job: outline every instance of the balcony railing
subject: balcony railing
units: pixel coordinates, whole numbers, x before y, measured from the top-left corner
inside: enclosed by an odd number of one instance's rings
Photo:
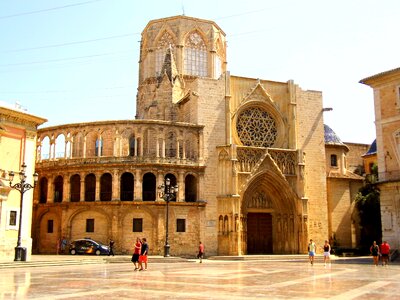
[[[127,156],[123,157],[105,157],[73,158],[58,158],[54,160],[43,160],[36,163],[40,167],[66,166],[70,166],[86,164],[95,164],[99,163],[103,164],[108,163],[116,163],[149,164],[165,164],[178,165],[195,166],[199,165],[199,160],[195,159],[188,159],[169,157],[159,157],[137,156]]]

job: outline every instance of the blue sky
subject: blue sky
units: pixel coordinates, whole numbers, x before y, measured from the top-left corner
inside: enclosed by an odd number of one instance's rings
[[[167,1],[105,0],[24,0],[0,0],[0,100],[12,104],[18,101],[28,112],[48,119],[45,127],[59,124],[105,120],[135,119],[140,34],[149,20],[183,14],[194,17],[213,20],[223,29],[227,36],[228,46],[228,69],[233,75],[285,82],[292,79],[303,89],[323,91],[324,107],[332,107],[333,111],[324,114],[325,122],[346,142],[371,143],[375,138],[374,114],[372,89],[359,83],[361,79],[388,70],[399,67],[400,39],[398,39],[400,0],[350,0],[325,1],[317,0],[243,1],[207,0],[197,1],[171,0]]]

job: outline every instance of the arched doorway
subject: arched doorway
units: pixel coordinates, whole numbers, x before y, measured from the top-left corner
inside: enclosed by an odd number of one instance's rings
[[[297,217],[299,214],[298,198],[287,181],[283,179],[273,172],[268,170],[263,173],[258,174],[250,183],[244,193],[241,208],[243,219],[242,223],[244,232],[242,241],[244,244],[243,253],[250,254],[288,254],[299,253],[299,239],[302,234],[300,228]]]

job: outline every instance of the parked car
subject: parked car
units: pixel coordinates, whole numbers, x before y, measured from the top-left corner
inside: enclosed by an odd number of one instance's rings
[[[108,255],[110,251],[109,247],[99,242],[97,242],[91,239],[85,239],[87,238],[83,239],[80,239],[72,241],[69,247],[69,253],[73,255],[78,254],[83,254]]]

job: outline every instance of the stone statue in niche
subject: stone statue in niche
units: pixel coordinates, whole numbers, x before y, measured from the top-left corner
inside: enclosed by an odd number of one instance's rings
[[[247,208],[272,208],[272,201],[262,192],[256,192],[248,202]]]

